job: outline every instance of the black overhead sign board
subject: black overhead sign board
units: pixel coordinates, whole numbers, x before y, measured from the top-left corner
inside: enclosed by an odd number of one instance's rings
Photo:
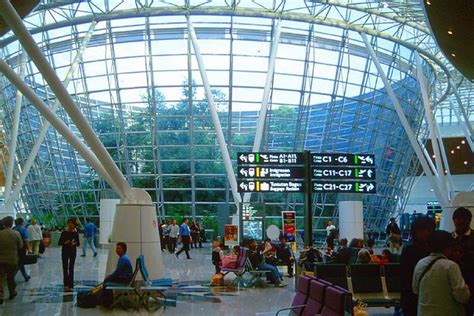
[[[357,166],[375,166],[375,160],[373,154],[357,154],[335,153],[312,153],[311,155],[312,165],[334,165]]]
[[[240,180],[238,182],[238,188],[239,192],[264,192],[287,193],[304,192],[304,182],[301,180],[274,181],[268,180],[264,181]]]
[[[259,153],[247,152],[239,152],[237,155],[237,164],[240,165],[303,165],[303,153],[285,152],[263,152]]]
[[[326,179],[344,179],[367,180],[375,180],[375,168],[347,167],[312,167],[312,177],[319,180]]]
[[[313,181],[312,185],[313,189],[313,192],[320,193],[326,193],[330,192],[335,193],[355,193],[376,194],[376,181],[368,181],[364,182],[352,181],[345,182],[337,181]]]
[[[301,167],[285,167],[277,166],[279,167],[269,166],[264,167],[244,166],[239,166],[237,172],[238,178],[253,178],[257,179],[261,178],[278,179],[300,179],[304,178],[304,169]]]

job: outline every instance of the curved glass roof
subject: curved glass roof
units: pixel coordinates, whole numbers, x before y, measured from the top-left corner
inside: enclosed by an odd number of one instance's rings
[[[367,34],[412,127],[421,139],[426,138],[420,92],[414,68],[416,52],[422,57],[425,75],[429,81],[432,101],[437,107],[437,116],[444,121],[457,121],[448,102],[453,96],[448,81],[460,86],[460,94],[469,100],[473,84],[462,80],[439,53],[420,15],[420,6],[413,1],[228,1],[45,1],[24,21],[60,78],[64,78],[88,30],[94,28],[92,37],[67,88],[132,186],[145,188],[152,195],[161,216],[190,215],[215,216],[219,207],[234,206],[197,64],[188,34],[187,16],[194,25],[229,150],[235,167],[236,152],[251,150],[262,99],[276,24],[281,21],[281,35],[279,39],[262,150],[285,151],[372,152],[376,154],[379,194],[364,198],[365,216],[370,229],[379,229],[385,224],[386,218],[402,209],[410,186],[405,177],[417,171],[417,162],[373,62],[369,56],[359,33]],[[100,195],[108,196],[106,185],[62,137],[50,128],[22,194],[23,204],[17,204],[18,210],[32,212],[38,216],[54,214],[58,220],[69,216],[96,217]],[[31,104],[25,102],[20,126],[19,147],[16,154],[20,166],[24,164],[43,121]],[[281,210],[292,209],[302,216],[302,196],[295,194],[284,195],[254,194],[252,200],[266,202],[269,219],[279,223]],[[314,213],[317,227],[321,229],[325,218],[336,215],[339,195],[315,195]],[[10,33],[0,38],[0,54],[15,70],[19,69],[21,48],[14,36]],[[54,98],[34,64],[28,60],[25,80],[52,106]],[[3,90],[0,101],[5,117],[5,129],[8,136],[16,90],[2,77]],[[61,108],[57,114],[75,130],[74,125]],[[472,106],[466,103],[470,116]]]

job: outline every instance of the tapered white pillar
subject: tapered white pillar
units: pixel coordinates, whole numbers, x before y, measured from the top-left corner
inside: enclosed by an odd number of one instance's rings
[[[106,199],[104,198],[100,200],[100,208],[99,212],[100,216],[99,228],[99,243],[102,245],[109,245],[109,239],[111,238],[114,219],[116,211],[117,204],[120,204],[120,199]]]
[[[363,226],[363,204],[362,200],[352,200],[343,198],[345,199],[339,201],[339,234],[340,238],[347,238],[349,241],[353,238],[364,238]]]
[[[106,276],[115,270],[118,258],[115,252],[115,243],[124,241],[127,245],[127,253],[134,266],[136,258],[140,255],[144,256],[148,271],[152,279],[163,277],[163,266],[161,256],[161,248],[155,207],[152,203],[151,197],[145,190],[139,189],[131,189],[125,199],[121,199],[120,204],[117,203],[113,226],[106,269]],[[140,279],[141,275],[136,276]]]

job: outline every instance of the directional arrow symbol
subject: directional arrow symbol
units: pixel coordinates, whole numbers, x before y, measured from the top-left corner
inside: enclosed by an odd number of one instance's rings
[[[246,169],[240,169],[240,174],[246,177],[248,176],[248,173]]]
[[[367,192],[368,192],[372,191],[375,187],[371,182],[367,187]]]
[[[370,169],[367,171],[367,174],[368,178],[372,178],[373,171]]]
[[[243,154],[242,153],[239,157],[241,161],[246,162],[247,162],[247,156]]]

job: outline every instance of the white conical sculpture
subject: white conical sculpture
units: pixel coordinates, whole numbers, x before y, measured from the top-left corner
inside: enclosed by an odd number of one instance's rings
[[[146,264],[150,277],[154,279],[163,277],[163,267],[161,255],[161,247],[159,235],[158,224],[155,208],[148,193],[144,190],[140,189],[131,189],[126,199],[122,199],[116,209],[112,232],[106,269],[106,276],[115,270],[118,258],[115,252],[115,243],[124,241],[127,245],[127,253],[135,266],[135,259],[140,255],[144,256]],[[139,273],[136,278],[142,278]]]

